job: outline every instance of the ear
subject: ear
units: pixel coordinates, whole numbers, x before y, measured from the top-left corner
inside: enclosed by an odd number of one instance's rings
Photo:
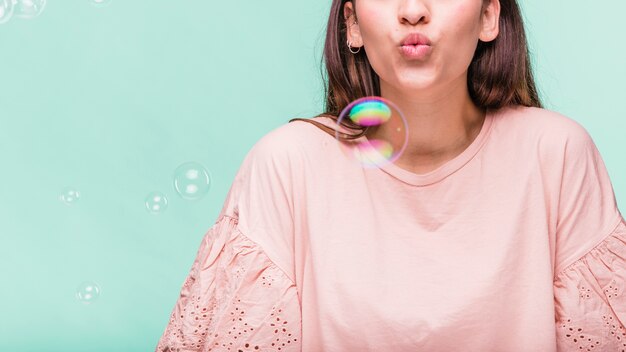
[[[500,0],[485,0],[486,3],[482,10],[481,17],[481,31],[479,37],[480,41],[487,42],[494,40],[497,36],[499,32],[500,4]]]
[[[352,1],[348,1],[344,4],[343,11],[344,17],[347,30],[346,33],[348,41],[350,42],[352,47],[359,47],[363,45],[358,23],[357,24],[356,13],[354,9]]]

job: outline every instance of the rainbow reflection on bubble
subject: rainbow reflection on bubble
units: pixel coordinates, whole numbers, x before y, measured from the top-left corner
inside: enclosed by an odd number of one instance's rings
[[[382,139],[369,138],[365,135],[359,138],[346,143],[339,138],[339,131],[335,135],[341,147],[349,158],[358,162],[362,167],[369,168],[380,167],[397,159],[406,147],[408,139],[408,131],[406,121],[397,107],[389,100],[376,96],[368,96],[356,100],[343,109],[337,121],[341,126],[341,121],[345,118],[349,118],[354,124],[368,131],[370,127],[380,128],[384,125],[386,137]]]
[[[373,126],[380,125],[388,121],[391,116],[391,110],[387,104],[377,99],[367,99],[354,106],[350,109],[349,116],[352,121],[361,126]]]
[[[360,143],[355,150],[355,157],[360,161],[362,165],[369,168],[373,168],[380,165],[383,165],[391,159],[393,155],[393,148],[390,143],[380,140],[373,140],[365,143]]]

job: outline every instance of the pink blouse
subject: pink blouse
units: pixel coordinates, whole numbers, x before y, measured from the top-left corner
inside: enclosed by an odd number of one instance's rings
[[[561,114],[543,109],[518,106],[489,111],[479,135],[465,151],[430,173],[417,175],[390,163],[377,168],[363,168],[346,156],[335,139],[312,124],[298,121],[282,125],[261,138],[245,157],[215,222],[203,238],[156,351],[430,351],[522,352],[581,351],[626,351],[626,223],[618,209],[610,179],[602,159],[589,134],[580,124]],[[314,120],[345,131],[324,116]]]

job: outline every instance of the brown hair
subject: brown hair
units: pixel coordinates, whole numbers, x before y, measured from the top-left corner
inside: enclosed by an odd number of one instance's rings
[[[499,32],[497,38],[489,42],[479,41],[468,70],[468,88],[471,99],[480,108],[498,109],[505,106],[518,105],[542,107],[535,85],[521,13],[516,0],[500,0]],[[337,121],[342,110],[353,101],[366,96],[380,96],[379,78],[371,66],[363,50],[355,55],[350,52],[346,44],[347,39],[345,21],[343,15],[343,6],[349,0],[333,0],[328,21],[322,63],[326,63],[327,78],[325,88],[325,111],[315,117],[329,117]],[[342,119],[341,124],[346,128],[363,130],[356,135],[340,134],[340,138],[344,140],[359,138],[368,130],[354,123],[349,119]],[[333,136],[336,131],[312,119],[294,118],[288,122],[299,120],[312,123]]]

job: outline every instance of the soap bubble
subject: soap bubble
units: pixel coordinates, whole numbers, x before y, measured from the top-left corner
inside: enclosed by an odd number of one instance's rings
[[[110,5],[112,1],[113,0],[90,0],[90,1],[94,6],[99,7],[105,7]]]
[[[88,304],[93,302],[100,297],[100,290],[99,286],[95,283],[91,281],[87,281],[82,283],[77,287],[76,292],[76,299],[83,303]]]
[[[155,191],[148,194],[145,201],[145,205],[148,211],[154,214],[158,214],[164,212],[168,205],[168,200],[166,196],[162,193],[157,191]]]
[[[46,4],[46,0],[16,0],[15,3],[14,16],[24,19],[31,19],[39,16],[42,12]]]
[[[71,205],[75,203],[79,200],[80,196],[80,194],[75,188],[71,187],[67,187],[65,188],[64,188],[59,196],[59,200],[63,202],[68,205]]]
[[[13,0],[0,0],[0,25],[9,21],[13,15],[14,11]]]
[[[210,174],[203,165],[195,162],[187,162],[177,167],[174,173],[174,186],[177,193],[183,198],[189,200],[196,200],[202,198],[209,190],[211,183]]]
[[[335,131],[335,137],[344,153],[352,160],[356,162],[361,166],[367,168],[375,168],[396,161],[406,148],[408,141],[408,125],[402,113],[392,102],[384,98],[376,96],[367,96],[354,101],[344,108],[338,118],[337,123],[341,125],[343,119],[349,119],[355,126],[366,128],[366,135],[378,130],[382,127],[385,131],[385,137],[369,138],[365,135],[357,139],[346,141],[340,140],[340,131]]]

